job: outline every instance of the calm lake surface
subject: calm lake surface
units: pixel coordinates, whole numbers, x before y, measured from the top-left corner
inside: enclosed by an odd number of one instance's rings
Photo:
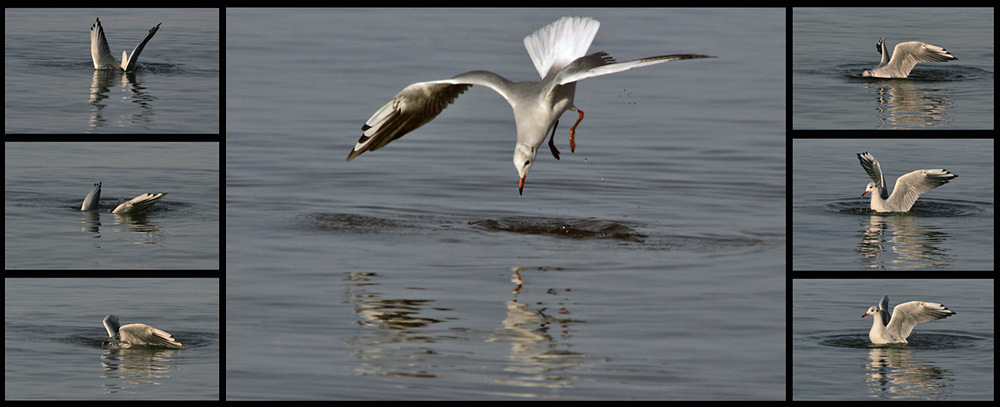
[[[830,8],[793,8],[792,10],[792,125],[794,129],[969,129],[992,130],[995,125],[994,8],[907,8],[903,9],[858,7]],[[881,57],[874,45],[884,36],[887,49],[892,51],[897,43],[919,41],[943,47],[959,60],[945,63],[918,63],[907,79],[861,78],[862,71],[878,65]]]
[[[182,143],[128,142],[6,142],[5,147],[5,221],[5,269],[96,269],[115,270],[138,269],[220,269],[220,236],[219,142]],[[164,192],[168,194],[147,212],[138,216],[123,216],[110,213],[118,203],[149,192]],[[96,182],[102,182],[101,209],[96,212],[81,212],[79,207]]]
[[[927,279],[796,279],[793,284],[792,355],[792,400],[994,400],[994,280]],[[861,318],[869,307],[877,304],[884,294],[888,296],[890,309],[904,302],[917,300],[941,303],[957,314],[945,319],[918,324],[905,345],[873,345],[867,337],[872,325],[871,317]]]
[[[989,139],[795,139],[792,144],[792,266],[795,271],[834,270],[854,271],[865,270],[994,270],[994,184],[994,141]],[[901,214],[871,214],[869,195],[860,196],[871,180],[859,163],[856,155],[866,151],[874,155],[879,162],[892,194],[898,176],[920,169],[944,168],[960,176],[947,184],[921,195],[910,212]]]
[[[227,358],[226,399],[406,398],[617,399],[785,399],[785,319],[773,311],[785,308],[785,9],[629,10],[519,9],[475,10],[228,10],[227,15],[227,134],[226,157]],[[514,80],[538,80],[521,38],[564,15],[594,16],[603,25],[589,51],[607,51],[620,61],[672,53],[705,53],[719,59],[674,62],[584,81],[577,88],[576,103],[587,115],[577,130],[576,154],[566,149],[569,115],[555,136],[563,155],[559,162],[542,150],[520,197],[511,158],[516,130],[509,105],[491,90],[473,87],[434,121],[382,150],[345,162],[365,120],[409,83],[446,78],[474,69],[489,69]],[[273,61],[296,61],[275,71]]]
[[[5,133],[156,133],[218,133],[220,122],[220,54],[219,9],[150,9],[17,9],[5,8]],[[133,75],[94,71],[90,50],[90,28],[97,18],[101,19],[112,54],[119,59],[123,50],[130,53],[153,26],[163,23],[139,56],[139,70]]]
[[[5,352],[5,400],[36,399],[108,400],[169,399],[219,399],[220,333],[219,278],[5,278]],[[144,323],[166,331],[188,348],[181,350],[138,347],[114,350],[102,346],[109,338],[101,320],[112,313],[120,317],[122,324]]]

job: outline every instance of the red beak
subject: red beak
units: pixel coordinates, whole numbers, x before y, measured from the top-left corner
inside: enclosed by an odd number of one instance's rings
[[[519,195],[523,195],[523,190],[525,179],[525,177],[521,177],[519,180]]]

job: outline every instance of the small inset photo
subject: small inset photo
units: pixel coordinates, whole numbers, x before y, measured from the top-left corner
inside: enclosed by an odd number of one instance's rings
[[[792,286],[792,400],[992,400],[994,396],[994,284],[992,279],[794,279]]]
[[[990,139],[793,139],[792,144],[791,187],[792,203],[792,268],[795,278],[810,271],[972,270],[994,271],[994,141]]]
[[[793,130],[963,129],[994,130],[994,8],[943,8],[796,7],[792,10],[791,121]]]

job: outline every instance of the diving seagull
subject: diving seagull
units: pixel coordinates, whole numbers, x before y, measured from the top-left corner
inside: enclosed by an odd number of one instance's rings
[[[907,343],[906,339],[910,334],[917,323],[941,319],[957,314],[941,304],[922,301],[912,301],[897,305],[893,310],[891,316],[888,311],[888,296],[883,296],[877,307],[872,305],[862,317],[863,318],[869,315],[873,315],[873,324],[868,336],[874,344],[901,343]]]
[[[136,197],[117,206],[112,212],[115,214],[130,214],[144,211],[162,199],[168,193],[147,193]],[[81,211],[94,211],[99,209],[98,205],[100,197],[102,182],[94,183],[94,185],[86,197],[81,207]]]
[[[898,178],[891,196],[887,193],[886,184],[879,162],[868,151],[857,155],[861,165],[873,181],[868,184],[862,195],[872,192],[870,204],[871,209],[877,212],[906,212],[910,210],[919,195],[945,184],[958,176],[944,169],[929,169],[913,171]]]
[[[103,323],[110,337],[114,340],[116,335],[119,335],[120,341],[128,346],[150,346],[180,349],[186,349],[186,347],[172,337],[172,335],[162,330],[143,324],[132,324],[121,326],[117,316],[110,314],[104,318]]]
[[[123,51],[121,61],[115,59],[110,50],[99,17],[96,21],[91,28],[91,51],[95,69],[100,70],[115,70],[127,72],[131,72],[135,71],[138,57],[147,43],[157,31],[162,23],[152,28],[133,50],[130,57],[125,50]]]
[[[881,61],[879,65],[871,70],[863,71],[862,76],[866,77],[887,78],[907,78],[913,67],[920,62],[945,62],[958,59],[941,47],[916,41],[905,42],[897,44],[890,59],[884,44],[884,38],[880,37],[875,49],[881,54]]]
[[[507,100],[513,109],[517,132],[513,161],[519,175],[519,194],[523,192],[526,175],[534,163],[538,149],[551,129],[549,147],[554,157],[559,160],[559,152],[552,141],[560,116],[567,111],[577,112],[579,117],[570,130],[569,147],[575,153],[575,130],[585,114],[574,105],[576,81],[669,61],[714,57],[700,54],[677,54],[648,57],[626,62],[618,63],[607,53],[601,52],[585,55],[601,24],[592,18],[564,17],[526,36],[523,41],[532,62],[541,77],[541,81],[513,82],[493,72],[480,70],[463,73],[450,79],[414,83],[406,87],[371,117],[362,127],[363,134],[347,157],[348,162],[365,152],[376,150],[431,121],[461,94],[474,85],[485,86],[497,92]]]

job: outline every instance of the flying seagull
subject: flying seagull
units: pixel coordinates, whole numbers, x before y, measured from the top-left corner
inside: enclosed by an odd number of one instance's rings
[[[513,82],[495,73],[481,70],[467,72],[449,79],[415,83],[405,88],[371,117],[362,127],[363,134],[347,157],[348,162],[367,151],[374,151],[431,121],[461,94],[474,84],[488,87],[502,96],[512,105],[517,132],[513,161],[519,176],[519,193],[523,193],[525,179],[535,160],[537,151],[551,129],[553,138],[560,116],[568,110],[580,115],[570,130],[569,147],[575,153],[575,130],[585,113],[574,105],[575,85],[580,80],[670,61],[714,57],[697,54],[677,54],[648,57],[626,62],[618,63],[607,53],[601,52],[585,55],[601,24],[592,18],[564,17],[524,38],[524,44],[535,67],[541,77],[541,81]],[[554,157],[560,158],[551,136],[548,144]]]

